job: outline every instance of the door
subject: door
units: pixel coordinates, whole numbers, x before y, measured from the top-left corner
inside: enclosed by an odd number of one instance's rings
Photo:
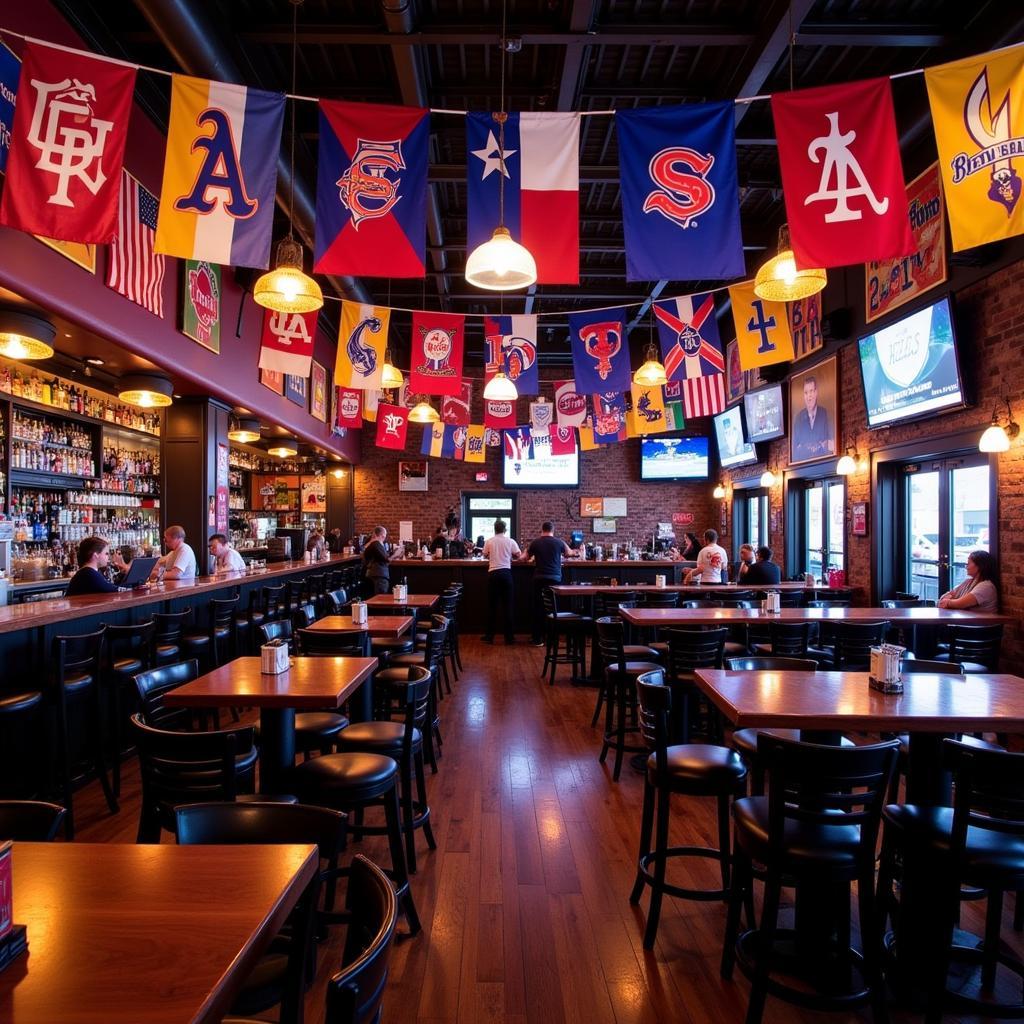
[[[485,541],[493,535],[493,524],[497,518],[506,521],[508,535],[515,537],[517,526],[516,501],[517,495],[505,492],[493,493],[481,493],[463,494],[463,506],[462,527],[465,537],[475,543]]]

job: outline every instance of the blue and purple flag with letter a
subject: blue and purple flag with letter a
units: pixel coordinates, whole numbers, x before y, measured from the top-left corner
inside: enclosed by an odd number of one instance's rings
[[[629,391],[631,383],[630,357],[625,331],[625,310],[620,308],[569,314],[570,335],[576,393],[583,395]]]
[[[318,273],[407,278],[424,276],[429,125],[428,109],[321,100],[317,188],[314,272]]]
[[[485,384],[501,369],[514,382],[520,395],[539,395],[539,371],[537,355],[537,315],[524,314],[519,315],[496,315],[484,317],[485,348],[484,353]]]
[[[738,183],[735,152],[734,103],[724,102],[616,111],[615,118],[618,138],[627,274],[629,281],[730,279],[745,274],[740,221]]]

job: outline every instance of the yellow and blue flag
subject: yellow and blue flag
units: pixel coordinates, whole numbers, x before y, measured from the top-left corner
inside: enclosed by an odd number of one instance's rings
[[[483,424],[471,424],[466,427],[465,462],[484,463],[486,458],[485,439],[485,428]]]
[[[785,303],[764,300],[755,295],[753,280],[729,287],[729,291],[739,353],[740,365],[745,370],[786,361],[793,360],[793,345]]]
[[[439,458],[456,458],[456,442],[455,435],[457,430],[467,430],[468,428],[459,428],[454,425],[438,422],[424,427],[421,449],[421,454]]]
[[[378,390],[381,385],[384,356],[387,344],[390,312],[389,307],[380,307],[343,300],[334,377],[336,386],[355,388],[363,390]]]
[[[174,74],[172,81],[170,118],[155,243],[157,253],[226,265],[265,268],[269,265],[277,175],[277,156],[280,146],[285,100],[284,94]]]
[[[661,386],[644,385],[633,382],[631,389],[632,407],[626,424],[633,436],[660,433],[669,429],[663,390]]]

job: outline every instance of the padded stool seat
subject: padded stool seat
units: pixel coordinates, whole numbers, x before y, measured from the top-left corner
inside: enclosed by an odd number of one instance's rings
[[[403,638],[371,638],[371,651],[375,653],[382,652],[386,652],[392,657],[398,654],[412,653],[414,648],[412,639],[401,637]]]
[[[301,752],[319,749],[330,744],[339,733],[349,725],[349,719],[339,713],[325,711],[321,712],[296,712],[294,725],[296,748]],[[258,721],[253,728],[258,742],[260,735],[260,724]]]
[[[26,691],[14,693],[0,693],[0,714],[13,714],[27,711],[39,705],[42,701],[42,693],[38,691]]]
[[[363,788],[382,789],[394,784],[398,769],[394,758],[374,753],[350,753],[346,752],[318,757],[296,766],[294,770],[296,780],[300,788],[311,787],[329,792],[333,790],[345,791],[349,790],[354,794]]]
[[[628,662],[631,661],[657,661],[659,658],[659,652],[655,649],[653,645],[637,644],[625,644],[622,649]]]
[[[606,666],[608,672],[624,674],[628,676],[638,676],[647,672],[659,670],[662,666],[656,663],[642,660],[636,661],[627,660],[624,665],[618,662],[614,662]]]
[[[784,828],[786,850],[781,867],[784,872],[791,870],[812,871],[816,868],[827,869],[855,869],[859,850],[860,830],[855,826],[824,826],[787,819]],[[732,804],[736,843],[753,863],[763,862],[769,855],[768,797],[762,796],[740,798]]]
[[[753,759],[757,756],[758,735],[764,734],[795,741],[801,740],[800,730],[781,728],[746,728],[733,732],[731,742],[735,749],[748,758]],[[851,747],[856,745],[846,737],[842,737],[840,746]]]
[[[400,721],[373,721],[352,724],[338,736],[338,745],[342,752],[353,748],[377,750],[400,751],[405,733],[405,723]],[[413,747],[422,744],[422,735],[418,729],[414,729],[412,735]]]
[[[64,681],[64,689],[67,694],[74,694],[82,692],[90,687],[94,680],[93,674],[88,673],[83,674],[73,675],[67,676]]]
[[[145,666],[143,659],[136,657],[128,657],[115,660],[111,665],[111,669],[114,674],[124,678],[126,683],[130,677],[144,670]]]
[[[745,779],[748,770],[736,752],[725,747],[709,744],[680,744],[666,747],[666,768],[669,778],[669,785],[673,791],[696,795],[706,794],[716,795],[723,790],[729,791]],[[651,753],[647,761],[648,780],[653,784],[657,782],[656,753]]]

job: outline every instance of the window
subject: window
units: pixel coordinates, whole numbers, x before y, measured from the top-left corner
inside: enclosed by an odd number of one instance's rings
[[[493,535],[493,524],[496,519],[501,518],[508,524],[508,534],[515,537],[517,527],[517,496],[503,492],[490,494],[486,493],[477,493],[463,496],[463,533],[469,539],[475,542],[482,537],[485,541]]]
[[[822,479],[797,479],[789,482],[789,523],[791,528],[787,532],[787,571],[791,574],[811,573],[816,579],[826,583],[829,569],[845,569],[845,526],[846,486],[842,476]]]
[[[767,489],[750,489],[734,491],[733,512],[734,525],[733,532],[734,548],[733,557],[738,558],[741,544],[749,543],[756,548],[769,543],[769,502]]]

